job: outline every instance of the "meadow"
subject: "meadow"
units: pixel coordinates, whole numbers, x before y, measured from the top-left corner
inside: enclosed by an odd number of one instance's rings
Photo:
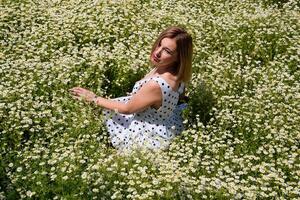
[[[299,199],[300,195],[300,114],[300,5],[298,1],[254,0],[245,1],[181,0],[54,0],[42,1],[20,0],[1,0],[0,8],[0,199]],[[77,86],[88,88],[100,96],[111,98],[122,96],[131,91],[133,85],[150,69],[149,58],[152,42],[162,30],[171,25],[183,26],[192,34],[194,44],[193,76],[186,92],[190,99],[188,107],[182,114],[185,119],[185,131],[173,140],[168,149],[152,151],[144,149],[138,149],[131,152],[120,152],[109,145],[109,136],[104,126],[100,108],[71,98],[68,89]]]

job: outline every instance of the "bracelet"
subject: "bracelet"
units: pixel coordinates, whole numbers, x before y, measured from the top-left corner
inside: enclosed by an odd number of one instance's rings
[[[99,98],[95,95],[92,100],[93,103],[97,105],[97,98]]]

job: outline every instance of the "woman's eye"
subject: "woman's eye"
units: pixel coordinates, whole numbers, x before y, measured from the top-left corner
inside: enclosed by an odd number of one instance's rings
[[[172,53],[168,50],[165,51],[169,54],[170,54]]]

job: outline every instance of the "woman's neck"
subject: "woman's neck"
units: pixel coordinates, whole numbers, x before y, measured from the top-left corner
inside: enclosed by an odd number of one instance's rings
[[[155,75],[156,73],[160,75],[165,73],[167,72],[173,74],[171,75],[176,75],[176,67],[172,66],[169,66],[165,67],[155,67],[156,69],[154,73]]]

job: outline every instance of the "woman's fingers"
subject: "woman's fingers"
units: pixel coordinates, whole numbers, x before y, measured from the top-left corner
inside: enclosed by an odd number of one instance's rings
[[[79,89],[74,89],[70,91],[77,94],[81,94],[85,95],[91,93],[90,91],[82,88],[77,88]]]
[[[70,90],[71,94],[75,95],[79,95],[81,93],[79,91],[75,90],[71,90],[71,92]]]
[[[83,97],[82,93],[83,93],[80,87],[74,87],[70,89],[69,90],[70,94],[71,92],[71,97],[76,100],[82,100],[82,95]]]
[[[70,89],[69,90],[71,94],[72,94],[74,99],[82,100],[83,99],[89,99],[90,97],[95,95],[94,93],[86,89],[79,87],[74,87]]]
[[[75,87],[73,88],[72,88],[69,90],[70,92],[75,94],[84,93],[85,91],[83,88]]]

